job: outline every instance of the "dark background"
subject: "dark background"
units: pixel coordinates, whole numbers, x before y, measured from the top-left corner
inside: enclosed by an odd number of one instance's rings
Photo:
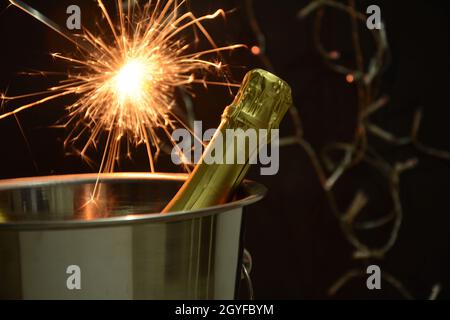
[[[348,270],[366,265],[351,258],[353,250],[344,238],[330,209],[309,160],[298,146],[281,148],[280,172],[277,176],[259,177],[257,168],[253,168],[250,177],[266,185],[270,191],[265,200],[249,208],[246,220],[246,247],[252,252],[254,264],[252,274],[256,298],[328,298],[327,291],[337,278]],[[362,12],[370,4],[380,5],[392,53],[392,61],[382,78],[382,92],[390,97],[390,101],[376,116],[377,123],[398,135],[407,135],[410,130],[413,112],[419,107],[425,112],[419,138],[430,146],[450,151],[449,138],[448,84],[450,48],[450,22],[444,1],[356,1]],[[267,53],[278,75],[290,83],[293,89],[295,104],[303,121],[305,137],[317,151],[329,142],[350,140],[354,131],[356,108],[356,84],[346,82],[344,77],[327,68],[313,45],[313,18],[297,19],[297,13],[308,1],[291,0],[275,1],[255,1],[255,14],[267,39]],[[404,218],[397,243],[383,260],[371,261],[400,280],[415,298],[428,298],[433,285],[440,283],[442,290],[438,298],[450,298],[449,258],[450,254],[450,167],[448,162],[423,154],[410,147],[388,147],[376,142],[382,154],[393,162],[416,156],[420,165],[401,176],[401,196]],[[58,100],[18,115],[24,134],[13,117],[0,121],[0,178],[86,172],[95,171],[61,145],[67,130],[51,127],[65,115],[64,105],[71,101]],[[64,70],[64,65],[51,59],[47,52],[72,52],[72,44],[15,8],[6,9],[8,1],[2,0],[0,8],[0,89],[11,95],[41,90],[54,83],[54,78],[17,76],[18,72],[32,70]],[[211,12],[220,7],[232,11],[225,21],[219,19],[207,26],[219,44],[242,43],[253,46],[257,41],[251,29],[244,3],[237,0],[192,0],[189,5],[197,15]],[[372,211],[386,211],[388,200],[383,182],[369,169],[362,167],[349,174],[336,193],[344,199],[350,199],[357,187],[362,185],[371,187]],[[233,99],[224,88],[203,89],[198,87],[194,99],[196,117],[204,121],[204,127],[216,127],[224,107]],[[349,24],[342,16],[329,11],[324,21],[322,36],[329,49],[338,48],[344,60],[353,61]],[[90,26],[101,15],[93,1],[28,1],[63,26],[66,18],[65,7],[76,2],[82,9],[83,24]],[[400,298],[399,292],[384,282],[380,291],[370,292],[365,288],[365,279],[356,279],[346,286],[335,298]],[[234,79],[238,83],[249,68],[263,65],[259,58],[244,50],[226,56]],[[120,171],[146,171],[148,166],[141,149],[135,153],[134,160],[121,164]],[[281,126],[281,135],[286,136],[294,131],[288,116]],[[158,170],[179,170],[168,166],[168,158],[161,157]],[[372,235],[382,243],[387,233]],[[94,152],[90,155],[98,163],[99,155]]]

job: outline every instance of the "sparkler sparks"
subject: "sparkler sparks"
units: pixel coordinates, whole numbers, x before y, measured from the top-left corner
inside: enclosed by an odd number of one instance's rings
[[[130,148],[145,144],[147,151],[151,171],[155,172],[155,161],[160,151],[161,140],[165,137],[176,147],[171,138],[171,131],[183,124],[173,111],[176,87],[188,91],[192,84],[238,86],[230,83],[224,75],[222,62],[215,62],[204,58],[213,54],[218,55],[216,61],[220,61],[220,52],[237,49],[243,45],[235,45],[218,47],[202,23],[206,20],[214,19],[225,14],[223,10],[219,10],[212,14],[198,17],[191,12],[181,12],[186,1],[168,0],[147,1],[142,7],[129,0],[125,9],[122,0],[117,0],[117,22],[115,22],[102,0],[96,0],[107,24],[113,41],[108,41],[107,36],[100,36],[87,30],[76,38],[67,34],[51,21],[19,1],[10,1],[12,3],[75,43],[80,53],[80,57],[75,57],[54,53],[53,57],[67,62],[73,71],[67,72],[67,79],[46,91],[13,97],[1,96],[2,101],[9,101],[43,95],[40,99],[21,106],[10,112],[0,115],[0,119],[11,116],[30,108],[40,106],[46,102],[68,95],[75,95],[78,99],[68,107],[69,119],[66,124],[72,128],[65,141],[65,145],[72,144],[86,136],[80,155],[87,160],[87,151],[99,144],[103,135],[107,136],[99,172],[112,172],[121,154],[130,155]],[[182,34],[190,27],[207,40],[212,49],[192,53],[194,43],[183,38]],[[215,73],[223,77],[224,82],[210,81],[206,80],[206,75]],[[120,152],[126,146],[127,152]]]

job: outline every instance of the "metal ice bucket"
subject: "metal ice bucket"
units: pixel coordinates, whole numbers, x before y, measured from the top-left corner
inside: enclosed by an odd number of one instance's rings
[[[240,278],[241,240],[241,220],[244,207],[259,200],[264,196],[265,188],[253,182],[245,182],[235,200],[226,204],[198,211],[163,214],[158,213],[175,193],[186,179],[186,175],[168,174],[88,174],[5,180],[0,182],[0,298],[15,299],[231,299],[235,297],[236,286]],[[96,201],[89,201],[98,179]]]

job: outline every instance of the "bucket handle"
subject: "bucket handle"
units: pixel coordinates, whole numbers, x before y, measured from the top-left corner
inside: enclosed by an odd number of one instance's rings
[[[249,294],[249,298],[250,300],[254,300],[254,291],[252,282],[250,274],[252,267],[253,263],[252,261],[252,257],[250,253],[247,249],[244,248],[243,255],[242,264],[242,268],[241,279],[244,279],[247,285],[247,289]]]

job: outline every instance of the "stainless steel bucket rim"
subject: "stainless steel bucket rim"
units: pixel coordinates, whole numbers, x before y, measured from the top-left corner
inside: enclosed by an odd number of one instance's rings
[[[212,206],[204,209],[191,211],[183,211],[164,214],[158,213],[154,213],[127,215],[115,217],[99,218],[92,220],[46,220],[12,221],[0,222],[0,229],[7,229],[11,230],[16,229],[24,230],[31,229],[64,229],[100,227],[109,227],[114,226],[141,223],[157,223],[197,218],[213,215],[222,212],[244,207],[254,203],[260,200],[265,196],[267,189],[262,185],[253,181],[245,180],[241,187],[245,194],[243,198],[234,200],[222,205]],[[182,182],[186,180],[189,175],[180,173],[104,173],[100,174],[90,173],[85,174],[74,174],[20,178],[0,180],[0,191],[6,190],[62,184],[91,183],[95,183],[95,181],[108,182],[145,181],[163,179]]]

